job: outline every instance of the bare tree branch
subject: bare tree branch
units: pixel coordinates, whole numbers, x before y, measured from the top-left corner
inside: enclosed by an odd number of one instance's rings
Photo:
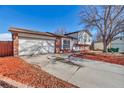
[[[82,25],[84,25],[84,27],[86,27],[92,30],[92,29],[96,29],[99,33],[99,35],[100,33],[103,40],[104,50],[105,51],[108,45],[113,39],[115,36],[122,32],[124,32],[124,6],[114,6],[108,5],[110,6],[87,6],[83,7],[82,11],[81,9],[80,17]]]

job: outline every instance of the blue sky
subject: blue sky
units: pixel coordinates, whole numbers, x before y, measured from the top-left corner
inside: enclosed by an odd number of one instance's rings
[[[80,29],[79,22],[79,18],[78,14],[80,10],[80,6],[45,6],[41,5],[43,6],[0,6],[0,33],[6,33],[8,32],[8,28],[11,26],[23,28],[31,29],[33,30],[53,32],[58,28],[62,27],[66,28],[69,32],[75,31]]]

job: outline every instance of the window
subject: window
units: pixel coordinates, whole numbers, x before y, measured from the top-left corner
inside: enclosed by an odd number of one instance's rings
[[[122,36],[124,36],[124,32],[122,32]]]
[[[84,42],[88,41],[87,40],[87,35],[85,35],[84,38]]]
[[[69,49],[70,47],[70,40],[64,40],[63,43],[63,49]]]
[[[84,42],[86,42],[86,39],[84,39]]]
[[[119,39],[122,40],[122,37]]]
[[[89,41],[90,43],[90,38]]]

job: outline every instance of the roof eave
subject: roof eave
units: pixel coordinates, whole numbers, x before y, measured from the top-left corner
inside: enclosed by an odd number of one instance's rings
[[[17,28],[13,27],[10,27],[9,30],[10,32],[15,33],[24,33],[29,34],[42,35],[54,37],[55,36],[44,32],[39,32],[30,30]]]

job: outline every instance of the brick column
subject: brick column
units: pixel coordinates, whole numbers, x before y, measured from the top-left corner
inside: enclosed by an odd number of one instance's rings
[[[56,38],[55,45],[55,53],[60,53],[61,49],[61,38]]]
[[[19,33],[12,33],[13,43],[13,54],[14,56],[18,56],[19,45],[18,34]]]

